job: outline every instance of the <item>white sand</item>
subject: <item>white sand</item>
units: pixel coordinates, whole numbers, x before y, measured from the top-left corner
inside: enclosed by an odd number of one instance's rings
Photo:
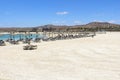
[[[90,38],[84,38],[69,40],[63,40],[51,42],[44,42],[38,43],[38,49],[36,50],[27,51],[23,50],[23,45],[25,44],[15,45],[10,45],[2,47],[0,47],[0,80],[120,80],[120,32],[111,32],[113,33],[108,32],[107,34],[100,34],[94,37],[95,38],[88,37]]]

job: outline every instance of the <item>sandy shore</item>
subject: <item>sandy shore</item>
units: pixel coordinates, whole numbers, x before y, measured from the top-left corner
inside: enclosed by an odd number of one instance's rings
[[[27,51],[23,50],[23,46],[26,44],[4,46],[0,47],[0,80],[120,80],[120,32],[109,32],[106,34],[98,34],[93,39],[92,37],[69,40],[64,40],[49,42],[45,42],[37,43],[39,49],[35,50]]]

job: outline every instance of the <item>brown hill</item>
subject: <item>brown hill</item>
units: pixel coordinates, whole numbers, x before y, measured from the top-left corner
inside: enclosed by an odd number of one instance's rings
[[[91,28],[98,27],[103,28],[116,27],[120,27],[120,25],[116,24],[114,24],[106,22],[92,22],[87,24],[86,23],[85,27],[90,27]]]
[[[87,30],[87,31],[92,30],[90,31],[97,30],[95,31],[99,30],[103,29],[101,30],[112,31],[120,31],[120,25],[118,24],[114,24],[106,22],[92,22],[87,24],[81,25],[68,26],[66,25],[50,25],[52,24],[42,26],[38,26],[33,28],[34,27],[28,28],[0,28],[0,32],[7,31],[5,32],[14,31],[35,31],[33,32],[38,31],[42,31],[40,30],[44,31],[42,30],[51,31],[59,31],[60,30],[64,31],[68,30],[66,31],[71,30],[76,30],[74,31],[78,30],[76,31]]]

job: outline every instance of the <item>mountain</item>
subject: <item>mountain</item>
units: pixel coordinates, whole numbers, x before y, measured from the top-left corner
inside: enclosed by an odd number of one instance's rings
[[[63,27],[61,28],[66,27],[73,27],[71,26],[63,25],[59,25],[47,24],[49,25],[37,26],[37,28],[60,28]]]
[[[116,24],[114,24],[106,22],[92,22],[85,25],[85,27],[95,28],[93,27],[103,28],[116,27],[120,27],[120,25]]]
[[[28,28],[16,28],[18,27],[14,28],[0,28],[0,32],[2,32],[7,31],[5,32],[14,31],[35,31],[33,32],[38,31],[44,31],[42,30],[51,31],[57,31],[61,30],[62,31],[69,30],[73,31],[72,30],[78,31],[83,30],[83,28],[89,31],[89,30],[93,30],[91,31],[95,30],[99,30],[103,29],[101,30],[112,31],[120,31],[120,24],[116,24],[105,22],[90,22],[90,23],[82,25],[76,25],[72,26],[64,25],[53,25],[51,24],[40,26]]]
[[[105,22],[90,22],[90,23],[82,25],[76,25],[72,26],[62,25],[54,25],[50,24],[42,26],[38,26],[37,28],[62,28],[60,27],[65,28],[70,28],[73,27],[71,28],[79,27],[90,28],[94,28],[98,27],[99,28],[103,28],[116,27],[120,27],[120,24],[116,24]]]

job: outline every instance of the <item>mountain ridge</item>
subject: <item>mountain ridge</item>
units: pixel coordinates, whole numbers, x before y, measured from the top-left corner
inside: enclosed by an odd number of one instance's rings
[[[19,27],[20,28],[16,27],[6,28],[8,27],[4,28],[0,28],[1,33],[2,32],[7,31],[7,32],[12,31],[25,31],[23,32],[28,31],[37,31],[38,29],[38,31],[42,29],[48,30],[52,29],[50,30],[55,29],[53,30],[62,28],[63,30],[68,28],[71,29],[75,29],[76,28],[78,30],[82,28],[95,29],[104,29],[110,31],[110,30],[115,31],[120,31],[120,24],[116,24],[105,22],[92,22],[82,25],[76,25],[72,26],[64,25],[56,25],[50,24],[41,26],[31,27],[26,28],[28,27],[21,28]]]

